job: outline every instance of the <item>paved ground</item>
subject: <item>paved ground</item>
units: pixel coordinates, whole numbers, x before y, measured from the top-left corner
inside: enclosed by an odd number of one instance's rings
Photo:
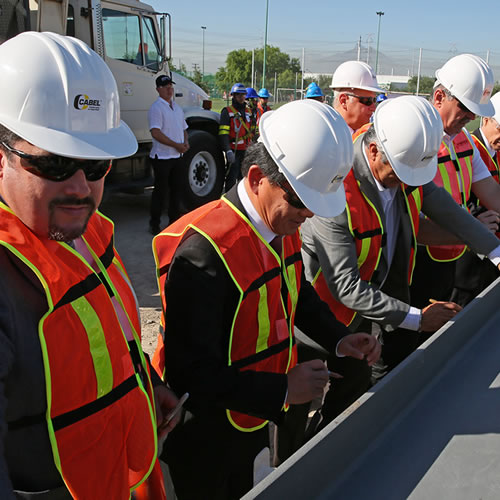
[[[114,194],[107,197],[100,207],[101,212],[112,219],[115,224],[116,236],[115,245],[123,260],[131,279],[138,298],[140,308],[142,325],[142,344],[146,353],[152,354],[156,346],[161,310],[160,300],[155,272],[154,260],[151,248],[152,236],[148,230],[150,192],[143,195],[136,195]],[[164,222],[168,222],[166,216]]]

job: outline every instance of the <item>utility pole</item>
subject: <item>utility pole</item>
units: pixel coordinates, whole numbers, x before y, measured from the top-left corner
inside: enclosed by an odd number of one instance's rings
[[[416,93],[417,97],[419,95],[420,77],[421,68],[422,52],[422,48],[420,48],[419,55],[418,66],[417,85],[416,89]]]
[[[205,60],[205,34],[206,26],[201,26],[202,32],[202,81],[204,80],[205,68],[204,64]]]
[[[376,58],[375,73],[377,76],[378,70],[378,64],[379,48],[380,32],[381,18],[384,14],[385,13],[381,11],[377,11],[376,13],[379,17],[378,26],[377,45],[376,50]]]
[[[252,49],[252,74],[251,83],[251,87],[254,88],[254,74],[255,68],[254,70],[255,56],[255,51],[256,50]]]
[[[269,0],[266,0],[266,10],[265,31],[264,49],[263,56],[263,65],[262,84],[262,88],[265,88],[266,63],[266,53],[267,41],[268,19],[268,14]]]
[[[357,60],[358,61],[360,61],[361,49],[361,37],[360,35],[358,42]]]
[[[305,98],[304,97],[303,93],[304,89],[304,80],[305,62],[305,48],[303,48],[302,51],[302,74],[301,93],[301,99]]]

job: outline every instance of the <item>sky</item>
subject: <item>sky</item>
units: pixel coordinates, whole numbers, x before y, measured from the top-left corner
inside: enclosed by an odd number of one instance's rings
[[[361,59],[375,67],[378,24],[380,19],[380,30],[378,74],[417,74],[419,53],[422,48],[421,74],[429,76],[453,55],[468,52],[487,58],[494,71],[496,80],[500,80],[500,38],[499,34],[500,0],[493,0],[479,4],[469,1],[442,2],[425,0],[410,3],[406,0],[342,1],[268,0],[268,45],[276,46],[291,56],[302,60],[303,48],[305,56],[304,71],[316,73],[332,73],[343,60],[357,59],[357,45],[361,36]],[[266,0],[222,1],[179,0],[172,2],[165,0],[144,0],[158,11],[170,13],[172,17],[172,52],[175,65],[184,64],[189,72],[196,63],[202,70],[203,56],[203,31],[205,32],[204,55],[205,73],[214,73],[225,64],[227,54],[232,50],[243,48],[249,50],[263,47],[265,34]],[[375,12],[385,12],[379,17]]]

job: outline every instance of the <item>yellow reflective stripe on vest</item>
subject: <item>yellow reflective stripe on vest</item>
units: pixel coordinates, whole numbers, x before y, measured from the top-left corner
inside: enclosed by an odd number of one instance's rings
[[[360,191],[368,204],[369,204],[376,215],[378,220],[381,231],[381,238],[383,237],[384,231],[384,230],[380,216],[377,211],[375,207],[365,194],[360,190]],[[379,264],[380,258],[382,254],[382,245],[380,245],[374,269],[374,271],[377,269]],[[372,238],[368,238],[369,244],[371,245]],[[359,265],[359,260],[357,265],[361,266],[364,262],[364,261],[360,264]],[[358,186],[360,186],[359,180],[358,182]],[[366,261],[366,257],[365,255],[365,259]],[[367,254],[368,256],[368,251]],[[370,280],[369,283],[371,282]]]
[[[230,130],[230,127],[225,125],[220,125],[218,134],[221,135],[225,135],[229,134]]]
[[[105,337],[101,323],[97,314],[91,305],[85,297],[79,297],[70,304],[78,316],[86,332],[89,343],[89,348],[92,358],[96,377],[97,391],[97,398],[101,397],[111,391],[113,387],[113,372],[110,357],[106,345]]]
[[[260,352],[268,348],[268,341],[270,333],[270,329],[269,312],[267,298],[267,284],[263,284],[258,290],[259,294],[258,317],[258,326],[259,331],[257,340],[256,345],[256,353]]]
[[[361,240],[361,250],[359,255],[357,261],[358,268],[360,268],[365,262],[368,256],[370,248],[371,243],[371,239],[368,238],[366,239]]]
[[[411,209],[409,202],[408,196],[406,194],[405,189],[403,184],[402,189],[409,217],[412,230],[413,241],[413,245],[414,253],[412,263],[412,268],[410,272],[409,281],[410,286],[412,282],[413,272],[415,267],[416,261],[417,246],[418,244],[417,239],[417,235],[415,229],[414,222]],[[415,199],[415,204],[419,213],[422,206],[422,202],[419,189],[415,188],[410,195]]]

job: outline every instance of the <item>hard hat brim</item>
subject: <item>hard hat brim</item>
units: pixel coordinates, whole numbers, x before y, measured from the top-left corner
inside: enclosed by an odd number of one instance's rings
[[[297,195],[308,209],[316,215],[323,217],[334,217],[340,214],[344,211],[346,204],[346,198],[343,183],[335,192],[325,193],[319,193],[298,181],[291,176],[286,174],[288,173],[280,168],[280,170],[287,179]]]
[[[330,85],[330,89],[331,88],[335,90],[342,88],[346,88],[357,89],[375,92],[376,93],[381,93],[385,90],[377,87],[365,86],[334,86]]]
[[[437,171],[437,155],[436,155],[428,161],[426,165],[416,168],[405,164],[396,160],[389,158],[390,164],[398,178],[404,183],[410,186],[421,186],[430,182],[435,178]]]
[[[0,123],[26,141],[50,153],[71,158],[92,159],[115,159],[127,157],[133,155],[138,149],[137,141],[133,133],[126,123],[121,119],[119,127],[111,129],[104,133],[100,132],[90,133],[67,132],[28,123],[22,123],[0,114]]]
[[[474,114],[483,117],[490,117],[495,114],[495,110],[493,105],[489,99],[487,103],[482,104],[478,104],[466,98],[462,98],[460,101],[464,105]]]

